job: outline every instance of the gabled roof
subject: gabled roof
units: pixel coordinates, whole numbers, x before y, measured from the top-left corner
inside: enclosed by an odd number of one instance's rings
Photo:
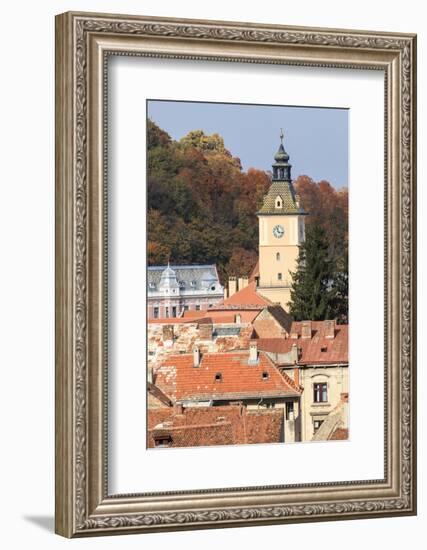
[[[228,298],[224,300],[224,305],[259,305],[263,306],[272,305],[272,302],[262,296],[256,292],[256,285],[255,281],[250,283],[245,287],[234,294]]]
[[[155,372],[155,383],[176,401],[238,400],[242,399],[283,397],[300,395],[300,391],[289,377],[280,373],[265,353],[259,352],[257,364],[249,364],[249,350],[224,353],[207,353],[202,355],[199,367],[193,367],[193,354],[169,355]],[[216,380],[216,375],[220,375],[220,380]]]
[[[297,334],[297,338],[261,338],[257,340],[259,349],[268,352],[278,354],[286,354],[290,352],[293,345],[297,344],[298,352],[298,365],[323,364],[348,364],[349,360],[348,349],[348,325],[335,325],[335,333],[334,338],[329,338],[325,336],[325,330],[323,321],[312,321],[312,334],[311,338],[301,338],[300,323],[292,323],[291,334]]]

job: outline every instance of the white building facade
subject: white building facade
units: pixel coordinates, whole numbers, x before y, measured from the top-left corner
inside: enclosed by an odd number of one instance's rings
[[[206,310],[210,307],[223,301],[224,295],[224,289],[219,280],[216,265],[191,265],[185,266],[170,265],[166,266],[148,266],[147,271],[147,303],[148,319],[169,318],[181,317],[185,311],[191,311]]]

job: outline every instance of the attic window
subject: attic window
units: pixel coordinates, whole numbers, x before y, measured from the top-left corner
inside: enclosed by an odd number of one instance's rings
[[[154,438],[155,447],[171,447],[172,445],[172,437],[169,435],[164,435],[155,437]]]
[[[262,378],[263,380],[267,380],[269,377],[269,373],[265,371],[262,374]]]
[[[220,373],[216,373],[215,376],[215,381],[217,382],[221,382],[222,380],[222,374]]]
[[[149,284],[149,288],[154,289],[156,285],[155,284],[154,282],[150,282]]]
[[[322,346],[321,348],[321,352],[327,352],[327,346]]]
[[[194,287],[196,286],[196,281],[194,280],[191,281],[191,286]]]
[[[186,284],[185,285],[185,281],[181,281],[183,280],[179,281],[179,287],[181,288],[185,288]]]

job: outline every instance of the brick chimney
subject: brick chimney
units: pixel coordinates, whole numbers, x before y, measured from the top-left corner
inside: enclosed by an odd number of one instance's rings
[[[294,382],[298,387],[299,385],[299,368],[296,366],[295,366],[293,371],[294,377]]]
[[[199,347],[195,346],[193,349],[193,367],[198,368],[200,365],[201,355]]]
[[[335,320],[325,320],[323,324],[324,326],[324,334],[325,338],[334,339],[335,335]]]
[[[241,318],[241,314],[235,314],[234,318],[234,322],[237,324],[241,324],[242,320]]]
[[[258,353],[257,340],[250,340],[249,347],[249,364],[257,364],[258,362]]]
[[[304,338],[311,338],[312,336],[312,325],[311,321],[302,321],[301,324],[301,337]]]

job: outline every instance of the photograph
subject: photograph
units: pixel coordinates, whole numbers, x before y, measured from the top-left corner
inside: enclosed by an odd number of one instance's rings
[[[146,143],[147,249],[147,449],[349,440],[349,332],[348,205],[349,197],[348,142],[349,110],[342,108],[202,102],[147,99]]]

